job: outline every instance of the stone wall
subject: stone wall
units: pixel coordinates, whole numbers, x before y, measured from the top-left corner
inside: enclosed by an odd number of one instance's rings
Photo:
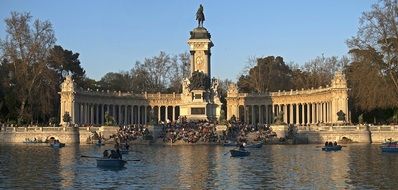
[[[32,140],[35,139],[44,141],[49,139],[52,137],[59,140],[64,143],[79,143],[80,141],[79,132],[79,128],[69,127],[63,128],[65,127],[10,127],[6,128],[2,128],[0,132],[0,143],[22,143],[28,139]]]
[[[307,141],[307,143],[312,144],[322,144],[326,142],[327,141],[337,141],[337,142],[343,139],[343,137],[350,139],[355,142],[365,143],[369,143],[371,142],[371,138],[368,131],[320,131],[316,132],[314,131],[299,131],[298,134],[298,138],[302,141]]]
[[[358,125],[356,126],[319,126],[303,127],[299,127],[297,135],[298,139],[302,142],[315,143],[323,143],[327,141],[338,141],[345,137],[359,143],[383,143],[387,139],[391,138],[396,141],[398,140],[398,126],[391,125],[373,126]]]

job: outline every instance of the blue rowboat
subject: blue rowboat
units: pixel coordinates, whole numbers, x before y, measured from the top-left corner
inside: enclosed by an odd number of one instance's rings
[[[382,144],[381,146],[382,152],[398,152],[398,142],[396,141],[392,141],[392,139],[389,139],[389,141]]]
[[[97,161],[97,167],[118,168],[120,168],[124,166],[126,162],[125,160],[119,159],[114,159],[103,158],[95,160]]]
[[[242,157],[249,156],[250,154],[250,152],[246,150],[238,150],[232,149],[231,151],[230,149],[231,157]]]
[[[383,152],[398,152],[398,147],[388,146],[381,146],[382,153]]]
[[[342,149],[342,146],[341,145],[337,145],[335,146],[326,146],[322,147],[322,150],[325,151],[338,151]]]

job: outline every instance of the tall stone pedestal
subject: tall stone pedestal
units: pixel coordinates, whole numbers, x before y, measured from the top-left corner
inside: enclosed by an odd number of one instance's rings
[[[119,127],[117,126],[101,126],[99,129],[98,133],[103,137],[107,139],[111,136],[115,134],[116,134],[119,129]]]
[[[272,131],[274,131],[277,135],[278,138],[285,138],[288,132],[288,126],[286,125],[271,125]]]

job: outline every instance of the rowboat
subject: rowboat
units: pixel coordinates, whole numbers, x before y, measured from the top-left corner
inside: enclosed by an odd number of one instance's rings
[[[394,147],[382,146],[381,148],[382,152],[398,152],[398,147]]]
[[[338,151],[342,149],[342,146],[341,145],[337,145],[335,146],[326,146],[322,147],[322,150],[325,151]]]
[[[97,162],[97,167],[115,168],[119,168],[123,167],[126,163],[127,161],[120,159],[105,158],[101,158],[96,160]]]
[[[261,148],[263,146],[264,142],[263,141],[259,141],[261,142],[254,144],[246,145],[245,148]]]
[[[50,146],[54,148],[58,148],[65,147],[65,143],[55,142],[51,143],[50,142]]]
[[[382,144],[381,147],[382,152],[398,152],[398,142],[396,141],[395,141],[389,140],[391,141]]]
[[[234,149],[230,150],[231,156],[232,157],[242,157],[249,156],[250,154],[250,152],[246,150],[241,150],[243,149],[239,150]]]

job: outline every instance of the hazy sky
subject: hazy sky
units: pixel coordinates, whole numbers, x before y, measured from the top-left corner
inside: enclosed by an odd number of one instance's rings
[[[293,62],[303,64],[319,55],[332,56],[344,56],[348,51],[345,41],[352,36],[356,34],[360,17],[363,11],[369,11],[376,0],[272,0],[252,0],[248,1],[212,0],[191,1],[187,0],[143,0],[139,1],[99,0],[69,1],[39,0],[32,1],[20,0],[0,0],[0,38],[5,39],[5,26],[4,19],[10,16],[10,11],[30,12],[34,19],[48,20],[53,24],[58,44],[69,50],[80,53],[80,60],[88,76],[97,80],[108,72],[115,72],[131,69],[136,61],[142,61],[147,58],[159,55],[160,51],[174,55],[188,51],[187,41],[191,30],[197,26],[195,14],[199,4],[203,4],[206,20],[204,25],[212,35],[212,40],[215,45],[212,49],[212,77],[223,79],[227,78],[235,81],[247,63],[248,58],[252,56],[256,57],[274,55],[283,57],[286,63]]]

